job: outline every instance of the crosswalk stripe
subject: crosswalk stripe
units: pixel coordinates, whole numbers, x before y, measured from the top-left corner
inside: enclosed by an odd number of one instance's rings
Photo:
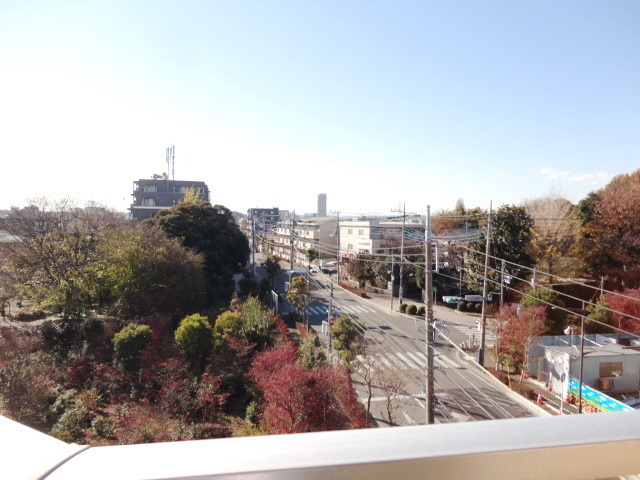
[[[422,368],[426,368],[426,356],[417,356],[419,355],[412,352],[405,352],[408,356],[414,360],[414,362]]]
[[[461,368],[456,362],[449,358],[448,357],[440,356],[440,360],[449,368],[452,368],[457,369]]]
[[[396,355],[403,360],[406,364],[411,365],[415,363],[410,359],[401,353],[397,351]],[[418,365],[414,365],[418,367],[419,367],[419,363]]]

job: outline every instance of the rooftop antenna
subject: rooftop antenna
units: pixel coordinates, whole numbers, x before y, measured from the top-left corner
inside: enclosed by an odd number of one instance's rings
[[[171,180],[175,180],[175,174],[174,170],[175,164],[175,144],[171,147],[166,148],[167,175],[167,180],[169,177],[169,173],[171,173]]]

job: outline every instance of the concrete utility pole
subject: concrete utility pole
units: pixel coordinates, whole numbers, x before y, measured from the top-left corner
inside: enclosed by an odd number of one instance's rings
[[[434,329],[432,283],[432,248],[430,206],[427,206],[426,224],[425,233],[426,240],[425,245],[425,280],[426,314],[426,340],[427,368],[426,391],[426,424],[434,424],[435,399],[434,382]]]
[[[390,288],[391,296],[390,294],[391,299],[391,303],[390,307],[392,311],[393,309],[393,298],[394,278],[394,257],[392,253],[391,258],[391,273],[390,278],[391,276],[390,284]]]
[[[399,304],[402,304],[403,298],[403,278],[404,256],[404,239],[405,235],[406,215],[406,206],[403,202],[403,206],[402,210],[398,209],[396,210],[392,209],[392,212],[402,213],[403,222],[402,226],[401,235],[401,248],[400,252],[399,275]]]
[[[336,258],[337,264],[336,262],[337,268],[337,281],[339,286],[340,276],[340,213],[338,210],[337,215],[337,260]]]
[[[252,214],[251,222],[252,224],[252,259],[253,273],[253,277],[257,276],[256,275],[255,254],[255,247],[256,249],[255,240],[255,217],[253,213]]]
[[[332,347],[331,320],[333,313],[332,309],[333,309],[332,305],[333,299],[333,283],[330,281],[329,307],[327,313],[327,326],[328,340],[327,351],[328,349],[327,357],[328,363],[332,365]]]
[[[505,261],[503,258],[501,261],[501,275],[500,296],[500,309],[502,309],[504,304],[504,285],[505,265]]]
[[[585,335],[584,328],[584,317],[585,316],[581,315],[581,335],[580,356],[579,379],[578,409],[578,413],[582,413],[582,400],[583,380],[584,344]]]
[[[488,278],[489,256],[490,249],[491,229],[492,201],[490,205],[488,218],[486,240],[485,261],[484,270],[483,291],[482,302],[481,325],[481,335],[480,346],[478,352],[478,361],[479,365],[484,366],[485,341],[486,339],[486,320],[487,308],[488,286]]]
[[[402,304],[403,300],[403,281],[404,259],[404,238],[405,232],[406,212],[405,205],[403,202],[403,212],[402,210],[403,218],[403,223],[401,233],[401,244],[400,259],[399,282],[399,304]]]
[[[290,269],[293,270],[294,268],[294,240],[295,218],[295,211],[294,209],[293,214],[291,221],[290,234]]]

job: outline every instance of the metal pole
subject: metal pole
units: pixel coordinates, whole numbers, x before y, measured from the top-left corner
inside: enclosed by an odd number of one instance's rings
[[[480,346],[478,352],[478,362],[482,367],[484,364],[484,355],[486,335],[486,321],[487,307],[488,285],[488,272],[489,262],[490,240],[492,205],[490,201],[490,205],[488,218],[486,239],[485,262],[484,268],[483,291],[481,321],[481,335]]]
[[[434,424],[435,397],[434,386],[434,340],[432,281],[432,259],[430,206],[427,206],[426,225],[425,233],[426,239],[425,250],[425,278],[426,322],[427,326],[426,331],[427,368],[426,389],[426,424]]]
[[[578,404],[578,413],[582,413],[582,395],[583,373],[584,346],[584,316],[581,316],[581,335],[580,358],[579,381]]]

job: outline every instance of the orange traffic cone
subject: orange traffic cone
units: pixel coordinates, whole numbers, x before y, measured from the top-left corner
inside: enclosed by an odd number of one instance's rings
[[[543,398],[540,392],[537,397],[536,402],[538,404],[543,404]]]

